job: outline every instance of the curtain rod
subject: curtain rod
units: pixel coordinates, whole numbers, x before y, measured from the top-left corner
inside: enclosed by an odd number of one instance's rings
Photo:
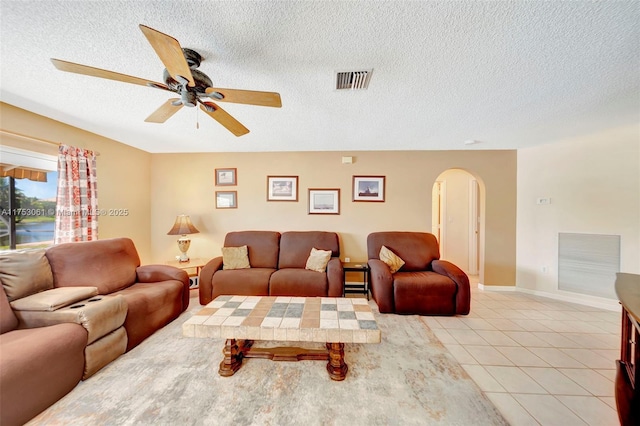
[[[2,129],[0,129],[0,133],[3,134],[31,141],[39,142],[58,146],[63,145],[60,143],[40,138],[29,136],[22,134]],[[99,152],[94,151],[95,156],[100,156]]]

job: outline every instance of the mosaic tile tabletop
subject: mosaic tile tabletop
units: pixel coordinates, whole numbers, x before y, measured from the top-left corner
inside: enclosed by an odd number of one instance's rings
[[[380,343],[381,333],[367,299],[355,298],[292,297],[272,296],[219,296],[183,324],[183,335],[190,337],[310,342],[355,343]]]

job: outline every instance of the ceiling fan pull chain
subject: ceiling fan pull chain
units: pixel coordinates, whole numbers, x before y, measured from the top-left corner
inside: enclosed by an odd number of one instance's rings
[[[196,129],[199,130],[199,108],[196,108]]]

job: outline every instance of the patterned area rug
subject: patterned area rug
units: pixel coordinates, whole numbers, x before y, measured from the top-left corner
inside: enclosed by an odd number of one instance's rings
[[[345,344],[345,360],[349,367],[346,379],[340,383],[330,380],[323,361],[276,362],[260,359],[247,359],[234,376],[223,378],[217,372],[225,341],[182,337],[182,323],[201,308],[196,298],[192,298],[190,308],[179,318],[75,388],[72,392],[32,420],[29,424],[66,425],[369,425],[508,425],[498,411],[418,316],[380,315],[374,303],[370,301],[382,332],[382,344]]]

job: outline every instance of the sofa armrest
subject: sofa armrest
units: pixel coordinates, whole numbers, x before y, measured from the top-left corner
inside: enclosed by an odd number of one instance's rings
[[[434,272],[447,276],[457,284],[456,303],[456,315],[467,315],[470,310],[470,286],[468,277],[464,271],[452,263],[444,260],[434,260],[431,265]]]
[[[145,265],[137,267],[136,271],[137,275],[137,282],[150,283],[171,280],[185,281],[188,286],[188,274],[184,270],[168,265],[155,264],[153,265]]]
[[[393,276],[388,266],[382,261],[378,259],[369,259],[368,263],[370,268],[370,280],[372,295],[378,306],[380,312],[385,313],[394,312],[393,281]]]
[[[343,265],[341,260],[337,257],[333,257],[328,262],[326,271],[327,275],[328,286],[327,297],[342,297],[344,293],[344,280]]]
[[[173,266],[158,264],[152,265],[144,265],[136,268],[137,282],[144,283],[151,283],[172,280],[183,282],[183,312],[188,307],[190,294],[189,291],[190,286],[188,272]]]
[[[199,289],[199,301],[201,305],[206,305],[212,301],[212,280],[215,272],[222,269],[223,265],[223,260],[222,255],[211,260],[201,269],[198,283]]]

